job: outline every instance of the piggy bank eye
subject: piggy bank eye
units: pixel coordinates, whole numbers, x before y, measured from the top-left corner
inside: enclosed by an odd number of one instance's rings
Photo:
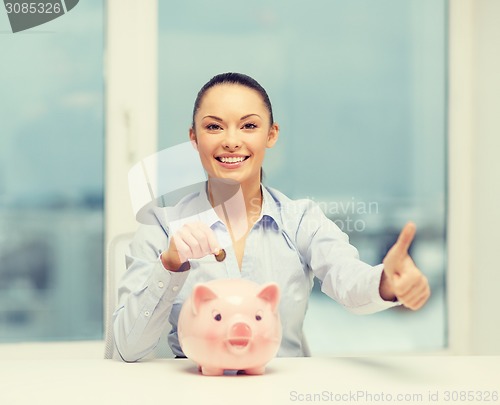
[[[215,311],[212,313],[214,320],[219,321],[221,321],[222,317],[220,313],[216,311]]]
[[[255,319],[258,321],[262,320],[262,311],[258,311],[256,314]]]

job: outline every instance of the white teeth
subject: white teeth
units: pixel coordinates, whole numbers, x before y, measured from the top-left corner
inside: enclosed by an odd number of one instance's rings
[[[244,158],[246,157],[219,157],[220,161],[224,163],[234,163],[241,162],[246,159]]]

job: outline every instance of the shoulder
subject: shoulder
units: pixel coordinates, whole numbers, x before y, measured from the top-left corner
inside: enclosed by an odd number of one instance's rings
[[[323,212],[317,203],[310,199],[305,198],[301,199],[292,199],[280,191],[271,187],[265,187],[280,212],[283,219],[284,218],[296,218],[300,220],[300,218],[318,215],[325,217]]]
[[[200,212],[203,208],[205,202],[201,195],[201,191],[197,191],[188,194],[179,200],[175,205],[171,206],[166,206],[162,208],[162,215],[167,216],[169,221],[172,221],[192,216]]]
[[[138,220],[141,224],[140,228],[150,233],[152,228],[157,228],[168,235],[169,231],[169,224],[182,218],[186,218],[199,213],[202,205],[200,202],[202,199],[200,191],[195,191],[183,196],[179,201],[175,202],[171,205],[165,205],[165,203],[160,200],[157,201],[149,207],[142,216],[142,220]]]
[[[324,212],[321,205],[311,199],[301,199],[293,200],[278,190],[268,187],[265,188],[279,207],[279,213],[282,231],[297,249],[301,256],[307,260],[311,248],[324,244],[324,242],[334,242],[338,240],[345,240],[345,236],[339,228]]]

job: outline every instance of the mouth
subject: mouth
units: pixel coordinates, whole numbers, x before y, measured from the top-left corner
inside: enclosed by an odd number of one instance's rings
[[[244,351],[248,346],[250,342],[250,338],[231,338],[227,340],[227,342],[231,348],[237,351]]]
[[[223,164],[230,165],[236,165],[241,163],[247,160],[250,156],[216,156],[215,159],[221,163]]]

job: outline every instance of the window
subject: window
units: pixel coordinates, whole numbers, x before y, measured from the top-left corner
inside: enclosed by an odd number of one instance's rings
[[[103,1],[93,0],[79,3],[71,12],[47,24],[25,32],[0,35],[2,54],[2,74],[0,78],[2,93],[0,153],[0,342],[12,341],[98,339],[102,337],[103,268],[103,154],[104,150],[103,85]],[[0,24],[5,31],[9,26],[5,12],[0,14]]]

